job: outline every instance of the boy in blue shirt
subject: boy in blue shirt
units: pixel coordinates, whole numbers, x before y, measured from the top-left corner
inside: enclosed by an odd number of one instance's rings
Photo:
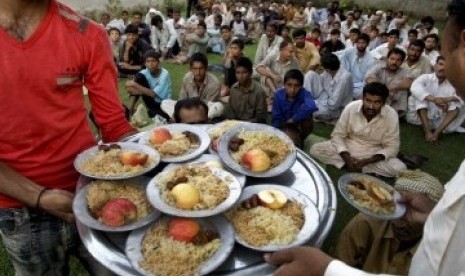
[[[130,96],[130,109],[133,113],[138,97],[141,96],[144,103],[146,105],[149,117],[153,118],[158,114],[167,120],[169,120],[169,116],[159,107],[162,100],[170,99],[172,91],[171,84],[171,80],[168,71],[165,69],[160,67],[160,54],[154,50],[148,50],[144,56],[145,64],[146,68],[138,72],[133,80],[126,82],[126,89]]]
[[[282,129],[283,131],[287,133],[297,146],[301,146],[302,140],[312,131],[313,125],[313,121],[312,114],[318,109],[312,97],[310,92],[303,88],[304,77],[301,71],[296,69],[292,69],[287,72],[284,77],[284,87],[277,90],[274,98],[272,116],[272,123],[274,127]]]

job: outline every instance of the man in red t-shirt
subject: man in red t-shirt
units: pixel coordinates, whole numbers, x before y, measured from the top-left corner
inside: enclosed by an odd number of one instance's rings
[[[3,242],[18,275],[56,275],[67,274],[69,254],[81,248],[71,208],[77,181],[79,176],[73,167],[73,161],[78,153],[97,144],[88,123],[82,90],[83,85],[87,86],[94,115],[105,142],[116,141],[135,132],[125,119],[123,109],[117,94],[117,77],[108,39],[103,28],[81,16],[69,8],[53,0],[27,1],[8,0],[0,2],[0,70],[2,74],[0,81],[0,229]],[[91,264],[92,273],[98,273],[96,262]]]

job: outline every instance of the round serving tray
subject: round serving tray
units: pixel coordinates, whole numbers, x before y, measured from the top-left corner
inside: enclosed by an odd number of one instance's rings
[[[331,180],[325,171],[311,158],[302,151],[298,149],[297,156],[297,162],[286,172],[278,176],[266,180],[268,183],[272,181],[273,183],[291,187],[302,192],[310,198],[315,204],[320,214],[320,224],[317,231],[308,244],[318,247],[322,245],[330,231],[335,218],[337,204],[336,191]],[[85,246],[96,259],[115,273],[121,275],[140,275],[131,265],[124,253],[127,233],[108,233],[91,229],[80,223],[77,223],[80,236]],[[269,265],[264,262],[262,252],[255,251],[236,244],[232,254],[214,273],[216,275],[263,275],[272,274],[274,267]],[[247,179],[247,185],[264,184],[264,179],[254,178],[251,177]],[[78,190],[82,182],[86,178],[81,178],[78,184]],[[162,170],[158,166],[155,170]]]

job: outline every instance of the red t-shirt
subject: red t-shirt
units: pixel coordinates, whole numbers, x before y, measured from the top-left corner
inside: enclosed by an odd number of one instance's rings
[[[73,161],[78,153],[96,144],[88,123],[82,90],[83,84],[89,89],[89,97],[96,120],[100,127],[104,141],[114,141],[133,129],[124,118],[124,113],[118,94],[116,69],[112,57],[109,40],[103,28],[79,15],[74,11],[62,4],[52,0],[46,15],[35,32],[27,41],[21,42],[10,36],[4,29],[0,28],[0,90],[0,160],[24,176],[45,187],[74,191],[78,175],[73,166]],[[20,202],[0,193],[0,208],[15,208],[23,206]]]

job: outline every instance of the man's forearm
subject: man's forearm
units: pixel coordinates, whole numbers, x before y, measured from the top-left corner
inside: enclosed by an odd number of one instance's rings
[[[20,174],[4,163],[0,161],[0,192],[23,203],[27,206],[35,208],[39,194],[44,188],[44,187],[37,184],[25,177]]]
[[[155,98],[155,94],[152,90],[145,87],[137,83],[134,83],[135,87],[140,93],[140,95],[150,96],[149,97]]]

